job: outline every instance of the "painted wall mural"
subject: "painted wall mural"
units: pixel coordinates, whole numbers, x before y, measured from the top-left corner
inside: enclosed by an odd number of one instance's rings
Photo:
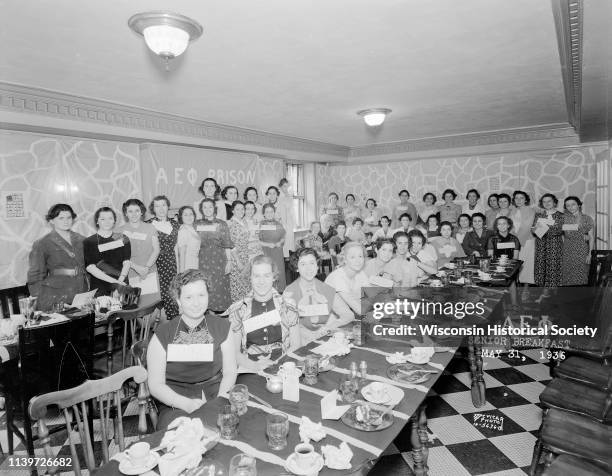
[[[517,189],[525,190],[531,196],[533,204],[545,192],[552,192],[561,200],[570,194],[583,198],[585,212],[594,217],[596,183],[595,154],[600,151],[590,147],[563,151],[547,151],[471,157],[415,160],[411,161],[362,165],[317,165],[317,201],[319,205],[326,202],[328,193],[335,190],[340,196],[343,203],[346,193],[353,193],[362,207],[368,197],[374,198],[383,213],[388,213],[399,200],[397,194],[402,188],[410,191],[412,201],[417,206],[422,203],[422,195],[427,192],[434,192],[439,199],[444,189],[452,187],[458,194],[457,203],[465,203],[465,193],[472,188],[478,189],[484,202],[490,193],[501,192],[510,193]]]

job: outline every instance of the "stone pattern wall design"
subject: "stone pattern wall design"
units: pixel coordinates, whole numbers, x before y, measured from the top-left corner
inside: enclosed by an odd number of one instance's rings
[[[441,192],[450,187],[458,193],[457,203],[465,203],[465,193],[475,187],[481,194],[481,200],[486,206],[486,199],[490,193],[499,192],[511,193],[518,189],[526,191],[530,196],[533,204],[546,192],[554,193],[561,202],[567,195],[575,195],[583,199],[585,212],[594,217],[596,188],[595,151],[592,146],[563,151],[548,151],[472,157],[429,159],[385,163],[350,165],[317,165],[317,206],[326,203],[328,193],[334,191],[340,195],[343,203],[346,193],[353,193],[362,207],[368,197],[375,198],[382,213],[389,213],[399,200],[397,194],[402,189],[409,190],[412,202],[418,207],[422,202],[422,195],[427,192],[433,192],[441,202]]]
[[[29,214],[27,219],[7,220],[0,216],[0,289],[23,285],[26,281],[29,251],[33,242],[51,229],[44,218],[50,206],[56,203],[69,203],[78,215],[74,230],[86,236],[94,233],[93,216],[96,209],[103,205],[112,206],[119,214],[123,202],[130,197],[140,197],[141,190],[138,144],[87,140],[4,131],[0,135],[0,191],[25,192]]]

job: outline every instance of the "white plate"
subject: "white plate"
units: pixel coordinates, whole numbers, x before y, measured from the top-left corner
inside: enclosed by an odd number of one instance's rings
[[[293,452],[287,459],[285,465],[285,469],[298,476],[316,476],[320,472],[324,465],[324,460],[323,456],[317,453],[317,457],[314,464],[310,467],[306,469],[302,469],[297,466],[296,461],[297,454]]]
[[[146,465],[137,467],[133,466],[127,456],[120,462],[119,467],[119,471],[124,474],[129,475],[139,475],[148,471],[152,469],[157,466],[160,458],[159,454],[151,450],[149,458]]]
[[[405,357],[406,361],[407,361],[411,363],[420,365],[428,363],[430,361],[431,357],[427,357],[419,359],[414,359],[416,358],[411,357],[411,355],[408,355]]]
[[[380,399],[373,398],[369,391],[369,387],[374,383],[370,383],[370,384],[362,388],[361,392],[364,398],[368,401],[372,403],[386,405],[397,405],[404,398],[404,394],[403,390],[397,387],[388,384],[384,384],[384,398]]]

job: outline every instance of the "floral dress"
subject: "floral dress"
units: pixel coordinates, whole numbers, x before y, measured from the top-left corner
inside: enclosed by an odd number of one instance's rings
[[[262,243],[278,243],[285,235],[285,230],[282,224],[275,220],[263,220],[260,225],[260,239]],[[263,247],[263,254],[272,258],[272,259],[277,265],[279,274],[277,284],[275,287],[279,293],[283,292],[286,286],[285,267],[284,263],[283,248],[273,247],[275,248]]]
[[[561,285],[561,275],[563,251],[563,241],[562,234],[563,214],[556,210],[551,216],[549,228],[545,235],[541,238],[536,237],[535,250],[535,258],[534,271],[535,285],[543,287],[555,287]],[[535,214],[534,227],[539,219],[547,220],[548,214],[544,211]]]
[[[239,269],[234,257],[230,275],[230,287],[232,302],[238,301],[246,296],[251,289],[250,278],[248,271],[250,262],[249,251],[249,230],[246,223],[235,218],[228,221],[231,241],[234,243],[235,250],[240,261],[247,269]]]
[[[248,240],[248,248],[249,262],[252,262],[253,258],[260,255],[264,255],[259,236],[259,223],[262,218],[257,218],[257,214],[253,219],[245,218],[246,225],[249,233]]]
[[[224,312],[232,303],[230,292],[230,281],[229,274],[225,274],[225,268],[227,263],[226,250],[234,247],[230,235],[229,228],[226,222],[218,218],[210,220],[206,219],[198,220],[196,224],[196,230],[200,236],[201,244],[199,255],[199,269],[203,271],[207,279],[209,301],[208,308],[213,311],[218,312]]]
[[[566,212],[563,217],[563,223],[562,227],[564,236],[563,247],[562,274],[562,285],[566,286],[585,285],[588,283],[588,275],[589,265],[585,262],[590,251],[588,240],[588,233],[594,228],[594,223],[592,218],[579,212],[577,215]]]
[[[179,315],[178,305],[169,292],[169,284],[177,273],[176,253],[175,253],[180,225],[174,220],[161,221],[154,217],[150,222],[157,229],[160,251],[156,263],[159,276],[159,280],[160,292],[163,304],[164,310],[168,319],[172,319]]]

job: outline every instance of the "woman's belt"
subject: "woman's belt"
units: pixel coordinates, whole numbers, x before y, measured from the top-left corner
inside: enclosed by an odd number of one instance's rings
[[[213,384],[221,381],[222,377],[222,372],[218,372],[218,373],[207,379],[199,382],[167,381],[168,384],[175,385],[181,387],[199,386],[203,386],[209,384]]]
[[[54,269],[50,271],[50,274],[56,276],[65,276],[76,277],[76,276],[84,274],[84,272],[82,268],[78,267],[73,267],[75,268],[60,268]]]
[[[271,344],[261,345],[251,344],[247,349],[247,354],[252,355],[271,354],[275,350],[282,349],[282,345],[279,341]]]

